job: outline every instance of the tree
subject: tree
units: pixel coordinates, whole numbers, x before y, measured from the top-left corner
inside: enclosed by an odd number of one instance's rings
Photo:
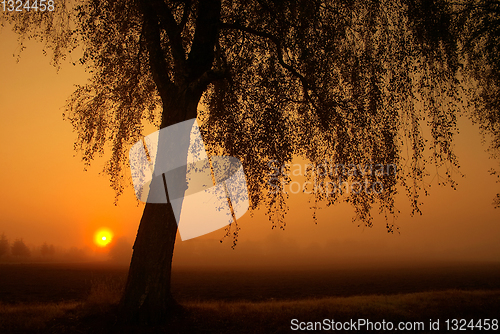
[[[60,1],[53,12],[17,13],[6,18],[23,37],[41,38],[52,51],[56,66],[78,45],[84,50],[80,62],[92,72],[92,78],[88,84],[77,89],[70,99],[65,117],[71,122],[78,135],[75,147],[82,152],[84,164],[88,164],[111,143],[111,155],[105,169],[118,196],[129,181],[126,174],[128,148],[142,137],[145,121],[162,128],[196,117],[200,120],[203,137],[209,154],[236,156],[243,162],[252,209],[266,205],[273,227],[285,227],[284,216],[287,210],[287,195],[280,191],[287,180],[286,166],[297,154],[311,163],[310,175],[315,186],[312,196],[313,207],[347,201],[355,207],[355,218],[368,227],[372,225],[371,209],[376,205],[385,216],[396,215],[394,199],[400,185],[405,188],[414,213],[420,213],[419,198],[430,187],[425,181],[429,166],[437,166],[439,182],[455,185],[453,177],[459,166],[453,147],[457,116],[464,108],[462,98],[465,91],[476,103],[477,118],[487,131],[498,132],[496,100],[466,89],[468,78],[488,92],[483,80],[498,86],[497,43],[475,42],[483,35],[495,42],[498,36],[498,1],[400,0],[396,1],[256,0],[225,1],[219,0],[180,1],[146,0],[103,1],[81,0],[72,5]],[[120,307],[127,318],[149,323],[161,322],[176,307],[170,293],[170,271],[177,227],[170,204],[147,203],[139,226],[125,292]],[[353,184],[377,184],[382,191],[319,191],[329,184],[343,181]],[[333,174],[325,161],[353,169],[362,166],[396,166],[396,172],[355,173],[336,169]],[[487,19],[495,29],[490,31],[476,22],[475,14]],[[226,232],[237,240],[238,228],[235,221]],[[476,14],[485,5],[492,9],[485,14]],[[395,226],[387,222],[387,231],[392,232]],[[269,173],[279,171],[271,183]]]
[[[31,252],[22,239],[16,239],[13,244],[12,246],[11,253],[13,256],[20,257],[29,257],[31,254]]]
[[[40,252],[43,257],[52,256],[55,254],[55,249],[53,245],[49,245],[45,242],[44,242],[40,249]]]
[[[4,233],[2,233],[2,235],[0,237],[0,258],[3,256],[8,255],[9,251],[9,243]]]

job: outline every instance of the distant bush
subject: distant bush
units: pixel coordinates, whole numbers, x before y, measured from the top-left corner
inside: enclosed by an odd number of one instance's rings
[[[41,255],[45,257],[49,256],[53,256],[55,254],[55,250],[53,245],[49,245],[46,243],[45,243],[41,246],[40,251]]]
[[[29,257],[31,254],[31,252],[29,248],[27,247],[22,239],[18,239],[14,241],[14,242],[11,249],[11,253],[13,256],[24,257]]]
[[[9,251],[9,243],[4,233],[0,237],[0,258],[4,256],[8,255]]]

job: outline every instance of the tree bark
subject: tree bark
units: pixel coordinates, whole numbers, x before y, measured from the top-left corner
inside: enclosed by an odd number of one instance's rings
[[[124,295],[121,304],[121,316],[128,321],[145,324],[157,324],[166,320],[169,316],[177,311],[179,307],[172,297],[170,289],[172,259],[177,229],[177,225],[171,205],[167,204],[146,203],[134,246],[134,250]]]
[[[120,316],[122,320],[137,323],[151,325],[162,323],[166,321],[168,317],[179,313],[182,309],[172,296],[171,291],[171,277],[172,261],[177,229],[177,224],[172,207],[170,203],[164,204],[146,203],[136,238],[126,286],[120,307]],[[179,94],[164,103],[164,110],[160,129],[190,119],[197,117],[197,107],[202,94],[192,94],[189,89],[185,89]],[[158,146],[158,152],[167,148]],[[185,155],[187,164],[187,149]]]

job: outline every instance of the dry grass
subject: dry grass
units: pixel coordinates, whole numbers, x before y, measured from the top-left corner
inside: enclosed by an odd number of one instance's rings
[[[124,285],[123,280],[112,276],[107,276],[99,278],[92,279],[90,292],[86,300],[78,302],[74,301],[54,303],[49,302],[43,303],[0,304],[0,333],[19,333],[32,332],[37,333],[47,329],[47,325],[60,319],[64,318],[65,322],[78,321],[79,318],[94,314],[108,312],[111,306],[118,304],[122,294]]]
[[[91,279],[91,288],[90,293],[85,303],[90,306],[109,305],[118,304],[122,295],[125,283],[124,278],[119,278],[112,276],[108,276],[97,279]]]
[[[372,321],[380,321],[384,319],[396,323],[400,321],[421,321],[428,323],[429,319],[440,320],[457,318],[472,319],[488,318],[493,319],[499,319],[500,299],[500,291],[471,291],[449,290],[444,291],[416,293],[395,295],[379,295],[344,297],[336,297],[290,301],[275,301],[251,303],[247,302],[201,302],[184,304],[192,315],[192,319],[185,321],[193,326],[191,330],[198,331],[209,328],[219,328],[212,332],[223,333],[237,332],[254,333],[264,333],[268,332],[281,333],[290,332],[290,323],[293,318],[302,321],[323,321],[323,319],[334,319],[338,321],[348,321],[352,319],[368,319]]]
[[[422,321],[426,323],[431,319],[464,318],[468,319],[497,318],[500,307],[500,290],[481,290],[469,291],[453,290],[393,295],[376,295],[278,301],[253,302],[245,301],[234,302],[214,301],[209,302],[203,301],[182,303],[187,312],[182,318],[175,318],[166,326],[149,328],[125,326],[116,323],[115,310],[123,290],[124,282],[110,276],[93,280],[90,293],[84,302],[71,302],[36,304],[0,305],[0,333],[124,333],[184,333],[188,332],[219,333],[291,333],[290,324],[292,318],[302,321],[323,321],[323,319],[333,319],[340,321],[363,318],[372,321],[379,321],[383,319],[396,323],[400,321]]]
[[[59,303],[27,304],[8,305],[0,303],[0,333],[18,333],[30,331],[36,332],[45,328],[48,322],[54,319],[62,317],[69,311],[75,309],[82,304],[79,302],[63,302]]]
[[[306,316],[332,316],[341,317],[362,314],[378,317],[384,317],[389,314],[398,317],[412,317],[420,314],[427,313],[436,315],[450,313],[461,310],[477,311],[488,311],[489,303],[493,301],[500,304],[500,291],[483,291],[479,290],[473,291],[448,290],[444,291],[391,295],[378,295],[343,297],[330,297],[326,298],[283,301],[272,301],[251,303],[246,301],[236,302],[195,302],[185,303],[184,306],[194,311],[213,312],[220,312],[231,317],[237,314],[251,314],[260,315],[266,313],[296,315],[300,313]]]

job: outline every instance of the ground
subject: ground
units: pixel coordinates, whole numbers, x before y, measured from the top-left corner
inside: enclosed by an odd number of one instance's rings
[[[127,268],[101,264],[0,264],[0,333],[162,333],[291,333],[294,326],[312,326],[315,322],[366,319],[374,323],[384,321],[396,324],[402,321],[425,324],[424,332],[431,332],[429,321],[440,321],[440,333],[444,328],[446,319],[460,319],[473,320],[476,326],[479,319],[498,319],[500,306],[500,264],[443,264],[404,266],[324,269],[312,268],[255,268],[196,270],[192,268],[176,268],[173,273],[172,292],[184,309],[184,313],[171,319],[164,326],[144,328],[120,324],[115,315],[120,293],[126,277]],[[477,332],[476,328],[468,328],[469,332]]]

